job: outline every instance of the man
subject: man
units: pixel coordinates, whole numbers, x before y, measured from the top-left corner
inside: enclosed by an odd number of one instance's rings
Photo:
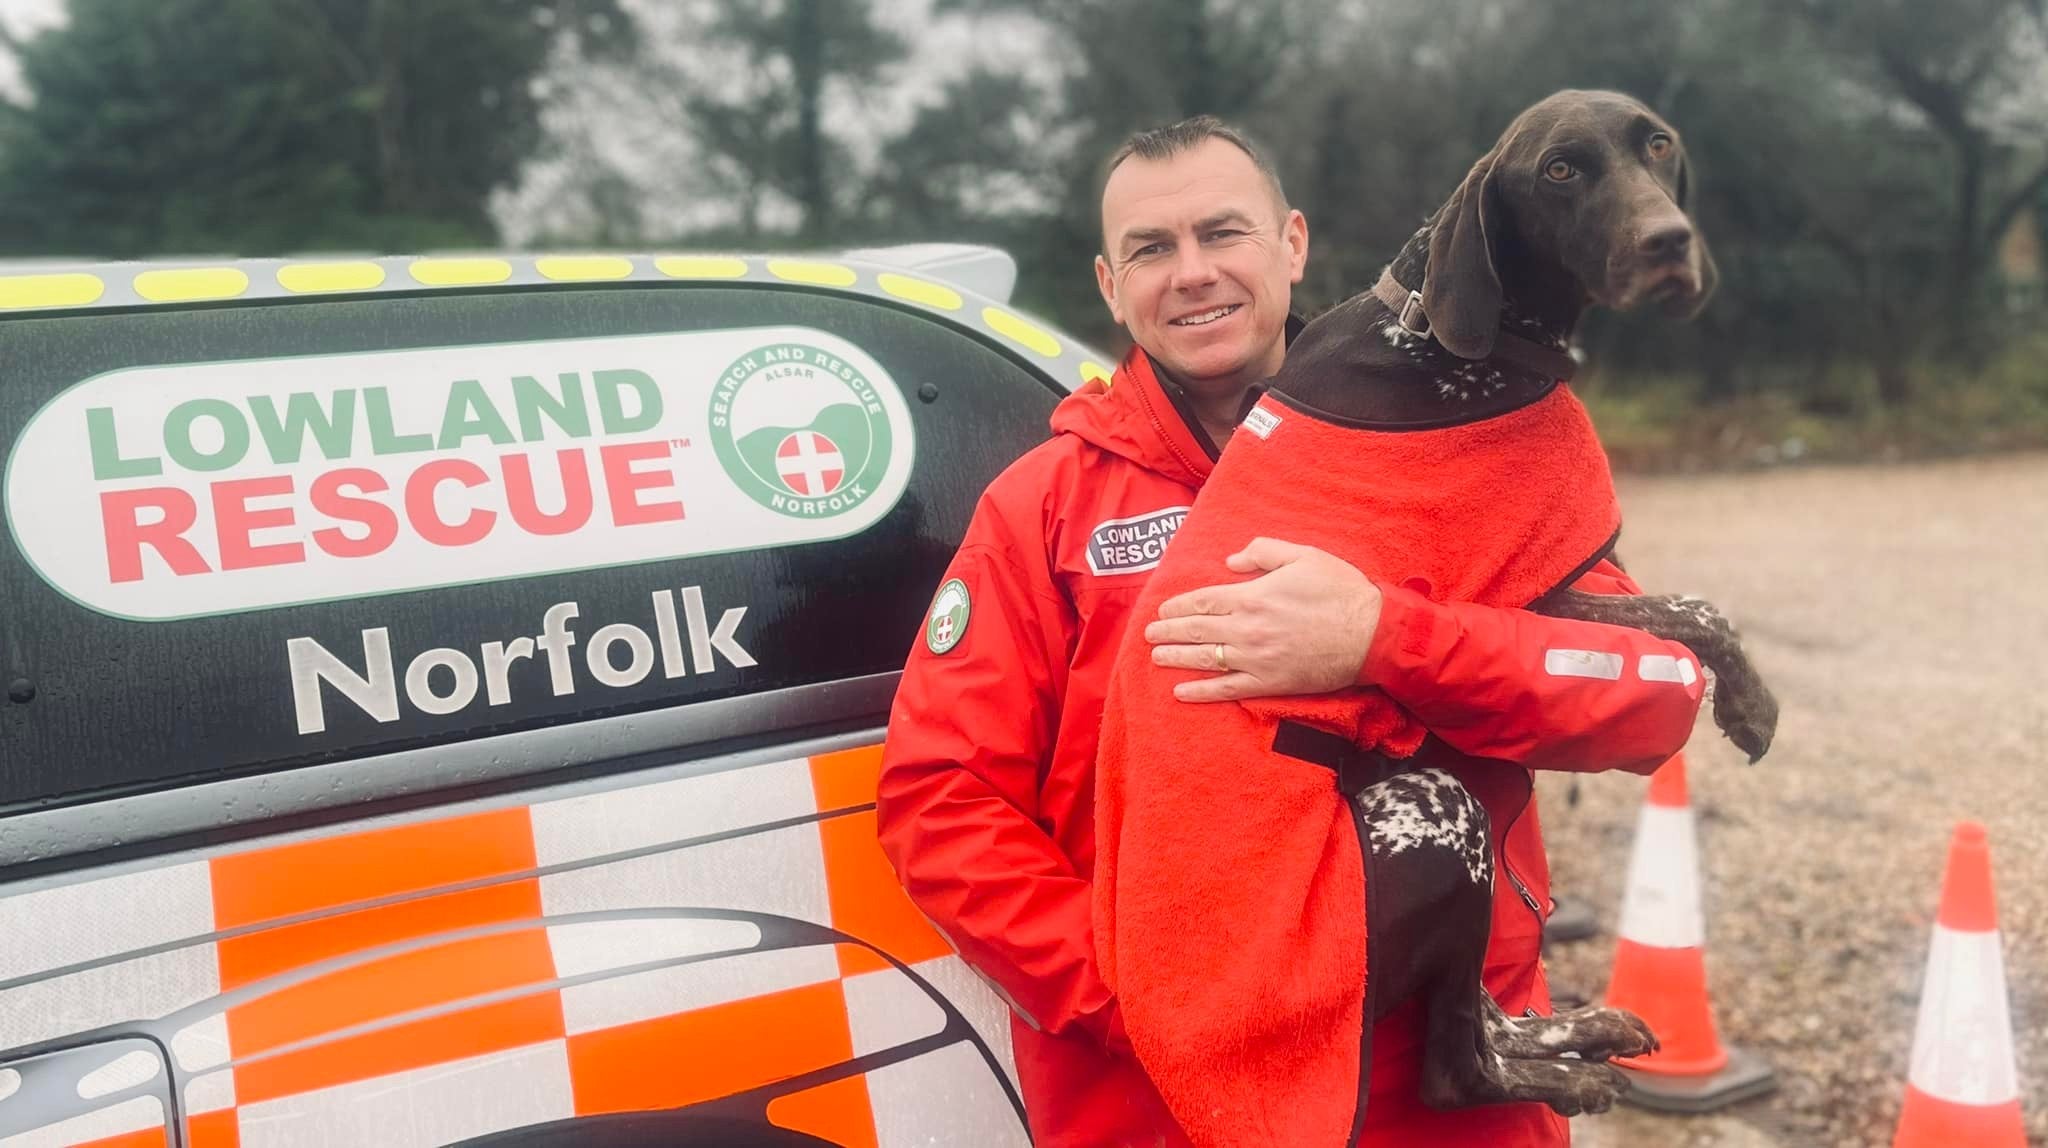
[[[1308,224],[1286,204],[1277,176],[1242,135],[1206,116],[1134,137],[1111,158],[1104,182],[1098,287],[1135,344],[1108,384],[1093,383],[1063,401],[1052,418],[1053,438],[1012,465],[985,492],[939,594],[952,628],[930,627],[913,647],[892,712],[878,796],[881,843],[913,900],[1012,1005],[1016,1062],[1034,1138],[1040,1147],[1186,1143],[1135,1059],[1098,970],[1090,926],[1095,748],[1109,669],[1143,582],[1261,382],[1283,361],[1291,293],[1307,262]],[[1146,631],[1158,663],[1225,672],[1178,688],[1189,702],[1333,690],[1357,682],[1381,687],[1457,750],[1535,767],[1652,769],[1684,744],[1700,699],[1699,686],[1549,676],[1544,651],[1561,648],[1637,657],[1683,651],[1639,632],[1462,604],[1438,605],[1405,588],[1375,586],[1352,567],[1322,552],[1262,538],[1229,560],[1228,574],[1259,576],[1172,599]],[[1533,806],[1514,820],[1508,850],[1522,881],[1499,887],[1488,979],[1506,1007],[1548,1009],[1537,960],[1547,879]],[[1489,1118],[1449,1113],[1426,1129],[1458,1143],[1565,1144],[1564,1124],[1540,1106],[1513,1105]],[[1367,1144],[1435,1117],[1411,1112],[1414,1075],[1395,1060],[1413,1046],[1376,1055]],[[1580,585],[1626,586],[1618,570],[1606,565]]]

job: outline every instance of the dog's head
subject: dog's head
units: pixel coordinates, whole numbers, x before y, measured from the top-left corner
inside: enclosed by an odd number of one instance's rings
[[[1624,94],[1595,91],[1562,91],[1519,114],[1490,152],[1480,159],[1435,218],[1422,294],[1423,309],[1439,342],[1462,358],[1481,358],[1491,353],[1503,303],[1503,259],[1531,260],[1537,282],[1556,281],[1556,270],[1579,284],[1585,300],[1623,311],[1649,301],[1682,318],[1695,316],[1713,290],[1718,274],[1689,212],[1692,178],[1679,133],[1647,107]]]

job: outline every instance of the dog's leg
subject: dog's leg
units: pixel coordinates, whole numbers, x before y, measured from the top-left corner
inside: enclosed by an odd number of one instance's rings
[[[1512,1059],[1507,1049],[1534,1044],[1547,1059],[1565,1051],[1602,1052],[1642,1051],[1648,1035],[1614,1013],[1583,1032],[1567,1026],[1571,1046],[1542,1047],[1543,1030],[1518,1027],[1503,1015],[1481,981],[1492,916],[1494,861],[1489,820],[1484,807],[1449,773],[1428,769],[1398,775],[1369,788],[1357,797],[1369,859],[1369,965],[1375,1020],[1417,993],[1427,1013],[1421,1099],[1435,1109],[1513,1101],[1541,1101],[1566,1116],[1606,1110],[1627,1086],[1620,1074],[1592,1060]]]
[[[1589,1061],[1603,1061],[1615,1056],[1634,1057],[1655,1051],[1660,1045],[1645,1022],[1625,1010],[1591,1006],[1546,1017],[1510,1018],[1487,993],[1482,993],[1489,1044],[1494,1052],[1511,1059],[1533,1059],[1556,1058],[1569,1053]]]
[[[1445,1109],[1514,1101],[1543,1103],[1565,1117],[1606,1111],[1627,1088],[1627,1082],[1617,1071],[1592,1059],[1556,1059],[1563,1047],[1545,1049],[1541,1058],[1512,1058],[1507,1048],[1518,1041],[1496,1039],[1517,1036],[1490,1020],[1501,1012],[1482,982],[1483,950],[1476,956],[1462,955],[1447,962],[1426,992],[1427,1019],[1421,1099],[1432,1108]],[[1630,1032],[1616,1042],[1639,1043],[1638,1034]]]
[[[1633,596],[1596,594],[1567,589],[1552,593],[1530,605],[1532,611],[1549,616],[1607,623],[1637,629],[1687,646],[1716,677],[1713,712],[1717,726],[1754,762],[1762,757],[1771,744],[1778,717],[1778,703],[1749,660],[1732,625],[1709,602],[1686,596]]]

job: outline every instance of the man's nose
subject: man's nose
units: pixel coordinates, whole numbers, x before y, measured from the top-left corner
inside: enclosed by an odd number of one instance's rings
[[[1198,241],[1181,244],[1174,265],[1173,287],[1178,290],[1198,289],[1213,284],[1220,276],[1209,254]]]

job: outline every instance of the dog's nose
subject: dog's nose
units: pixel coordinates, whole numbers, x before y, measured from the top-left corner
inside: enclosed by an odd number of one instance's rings
[[[1640,239],[1639,250],[1642,255],[1653,260],[1669,260],[1681,258],[1686,254],[1693,236],[1692,229],[1684,220],[1674,220],[1664,224],[1654,226]]]

